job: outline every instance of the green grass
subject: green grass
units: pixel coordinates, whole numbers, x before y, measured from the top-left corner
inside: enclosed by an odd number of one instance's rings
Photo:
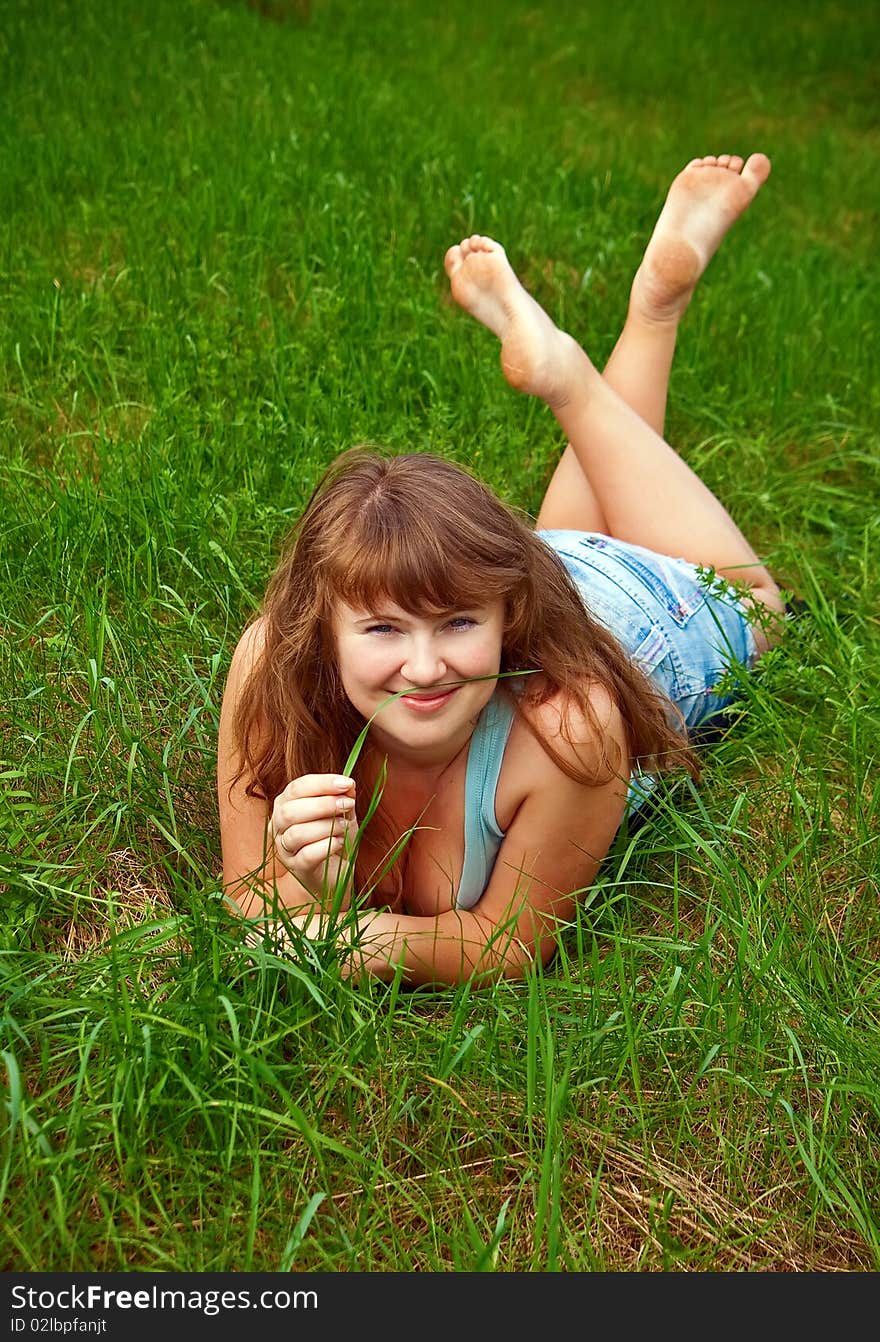
[[[878,894],[878,504],[876,16],[863,6],[571,5],[322,3],[274,22],[243,3],[8,4],[3,25],[0,549],[2,1058],[8,1086],[0,1153],[2,1267],[32,1270],[876,1270],[880,999]],[[285,532],[331,457],[358,440],[440,452],[475,467],[504,498],[534,512],[561,446],[551,418],[504,386],[493,341],[446,298],[443,250],[473,228],[498,236],[539,300],[602,361],[617,338],[633,271],[671,176],[695,153],[760,149],[774,160],[772,181],[713,262],[679,339],[667,430],[808,609],[751,685],[732,733],[709,752],[706,785],[664,809],[633,843],[622,835],[551,968],[521,984],[429,994],[343,981],[328,947],[303,962],[245,958],[219,898],[214,756],[222,684],[232,647],[259,598]]]

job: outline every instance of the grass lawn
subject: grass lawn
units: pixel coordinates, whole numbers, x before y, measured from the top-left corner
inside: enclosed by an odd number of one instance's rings
[[[8,0],[0,40],[3,88],[0,235],[0,675],[0,1045],[7,1097],[0,1136],[0,1268],[63,1271],[878,1270],[880,999],[876,772],[880,713],[878,414],[878,13],[857,3],[549,5],[513,0],[248,6],[244,0],[55,0],[41,7]],[[497,236],[535,297],[602,362],[624,319],[630,282],[671,177],[695,154],[760,150],[773,159],[772,179],[711,264],[679,337],[666,434],[720,496],[803,611],[750,686],[725,739],[708,750],[705,784],[665,805],[633,841],[622,834],[551,967],[522,983],[429,993],[345,982],[325,945],[309,960],[247,959],[221,900],[214,764],[219,707],[230,653],[318,476],[338,451],[359,441],[435,451],[475,468],[505,499],[535,513],[562,445],[550,414],[506,388],[493,338],[451,304],[441,262],[447,245],[474,230]]]

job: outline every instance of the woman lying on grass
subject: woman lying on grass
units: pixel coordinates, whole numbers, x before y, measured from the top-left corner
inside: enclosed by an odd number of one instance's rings
[[[225,889],[243,915],[282,930],[289,943],[327,928],[327,912],[352,911],[333,923],[350,970],[420,984],[520,976],[531,962],[553,954],[556,929],[572,919],[578,894],[588,891],[624,817],[646,795],[638,777],[671,770],[699,771],[686,736],[728,702],[715,688],[730,663],[751,667],[772,641],[782,603],[776,585],[723,507],[662,438],[667,387],[679,320],[712,253],[769,175],[770,161],[759,155],[696,158],[674,180],[633,285],[627,322],[603,375],[522,288],[498,242],[476,235],[449,249],[445,263],[455,301],[501,339],[501,367],[510,386],[546,401],[569,440],[532,529],[467,472],[428,454],[387,457],[360,448],[342,454],[319,485],[268,588],[261,615],[246,629],[233,656],[221,714],[218,775]],[[369,722],[360,754],[352,747]]]

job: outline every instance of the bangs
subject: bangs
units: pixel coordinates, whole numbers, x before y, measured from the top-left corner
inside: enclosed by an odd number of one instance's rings
[[[354,609],[377,610],[388,600],[415,617],[435,616],[464,608],[482,607],[519,589],[526,576],[521,562],[487,553],[489,546],[463,548],[461,535],[453,553],[434,529],[422,524],[416,536],[403,529],[377,537],[363,534],[349,537],[347,543],[328,556],[322,572],[326,579],[326,597],[340,599]]]
[[[310,506],[299,538],[303,551],[303,581],[323,620],[332,620],[334,605],[340,600],[354,609],[375,611],[388,600],[410,615],[424,618],[512,599],[525,592],[531,578],[533,534],[485,486],[454,465],[426,453],[382,459],[353,448],[333,469]]]

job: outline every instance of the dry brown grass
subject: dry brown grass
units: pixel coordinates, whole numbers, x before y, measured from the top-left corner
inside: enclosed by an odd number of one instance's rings
[[[60,954],[66,962],[79,960],[109,944],[114,937],[144,923],[173,916],[173,906],[168,892],[160,882],[153,867],[132,849],[121,848],[108,852],[103,872],[92,877],[89,892],[78,899],[73,914],[59,922],[45,949]],[[183,942],[175,939],[172,949],[179,949]]]

